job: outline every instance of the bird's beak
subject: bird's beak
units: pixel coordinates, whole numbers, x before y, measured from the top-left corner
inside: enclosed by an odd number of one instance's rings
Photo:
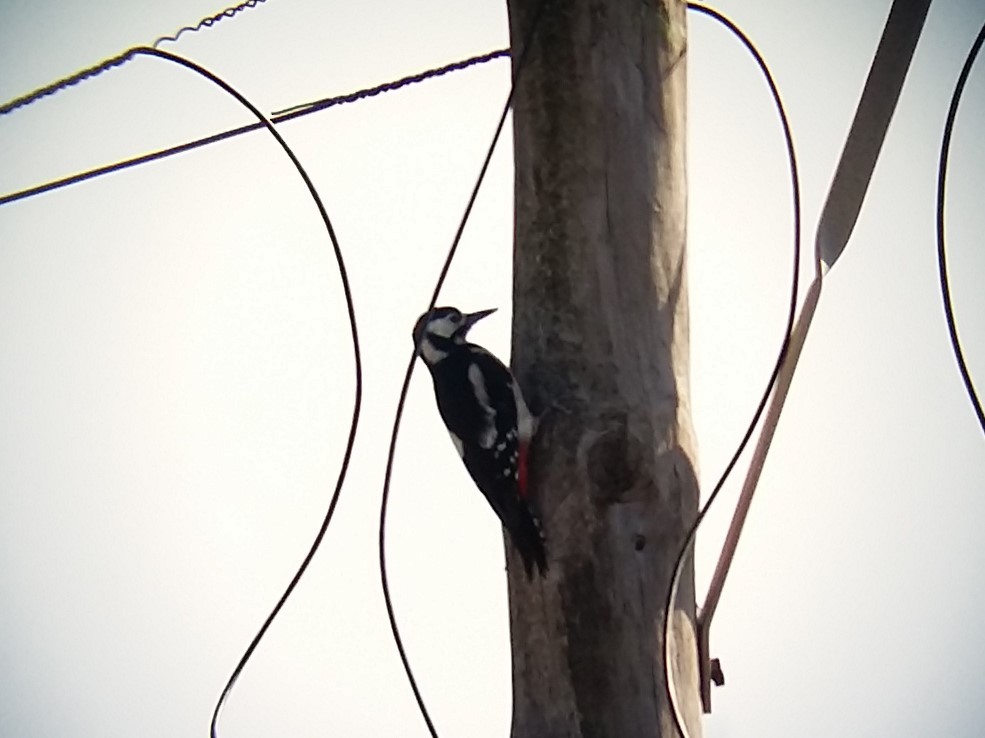
[[[494,308],[467,314],[465,315],[461,330],[463,334],[468,332],[477,322],[497,311],[497,308]]]

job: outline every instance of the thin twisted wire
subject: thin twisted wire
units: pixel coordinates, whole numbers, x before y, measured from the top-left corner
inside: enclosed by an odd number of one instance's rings
[[[152,48],[157,48],[160,43],[167,42],[177,42],[180,36],[186,32],[191,33],[197,32],[203,28],[211,27],[226,18],[231,18],[242,11],[256,7],[257,5],[265,3],[268,0],[248,0],[236,6],[228,7],[216,14],[202,19],[194,26],[185,26],[180,29],[172,36],[161,36],[153,42]]]
[[[100,75],[112,68],[122,65],[132,60],[144,47],[132,47],[113,57],[104,60],[67,77],[58,80],[0,105],[0,116],[8,114],[15,110],[32,104],[44,98],[76,85],[83,81]],[[265,2],[268,0],[247,0],[239,5],[229,7],[212,16],[204,18],[194,26],[184,26],[172,36],[163,36],[154,41],[151,47],[156,49],[160,43],[168,41],[175,42],[184,32],[197,32],[203,28],[213,26],[224,18],[232,17],[240,12]]]
[[[273,113],[272,118],[275,122],[280,122],[338,105],[355,102],[384,93],[397,90],[409,85],[418,83],[501,58],[510,56],[510,49],[501,49],[472,57],[374,86],[342,95],[299,104]]]
[[[510,49],[500,49],[367,88],[290,107],[272,114],[269,119],[274,123],[280,123],[336,106],[356,102],[437,77],[510,56]],[[223,131],[177,145],[85,171],[0,196],[0,206],[118,171],[165,158],[248,133],[263,129],[263,124],[253,123]]]
[[[86,80],[97,76],[115,67],[120,66],[132,60],[139,50],[135,47],[127,50],[118,55],[102,61],[95,65],[86,68],[68,77],[64,78],[0,105],[0,117],[20,108],[25,107],[47,97],[55,94]]]

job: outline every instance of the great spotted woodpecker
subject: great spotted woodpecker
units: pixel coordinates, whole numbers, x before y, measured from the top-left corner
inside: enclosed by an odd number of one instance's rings
[[[536,420],[530,412],[510,371],[501,361],[483,348],[467,341],[467,333],[479,320],[493,313],[495,309],[466,314],[453,307],[440,307],[422,315],[416,323],[413,333],[415,344],[432,377],[439,411],[454,444],[472,478],[498,516],[523,561],[528,578],[532,578],[534,565],[543,576],[547,569],[545,542],[540,521],[529,505],[527,466],[530,443],[536,428]]]

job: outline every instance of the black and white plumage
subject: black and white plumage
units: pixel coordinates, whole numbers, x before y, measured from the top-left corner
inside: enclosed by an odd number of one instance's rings
[[[528,577],[532,577],[535,564],[542,576],[547,570],[545,542],[540,522],[528,503],[527,468],[530,443],[536,429],[536,420],[529,411],[514,377],[502,362],[483,348],[467,341],[467,333],[475,323],[492,313],[495,309],[466,314],[453,307],[439,307],[419,317],[413,332],[415,345],[420,344],[420,355],[432,375],[439,412],[469,473],[498,516],[523,561]]]

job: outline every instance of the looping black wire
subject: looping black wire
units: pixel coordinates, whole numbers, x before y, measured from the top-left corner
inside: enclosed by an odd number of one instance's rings
[[[412,374],[421,347],[418,340],[408,363],[398,400],[387,458],[381,501],[379,536],[379,555],[381,582],[388,618],[396,647],[419,709],[432,738],[439,738],[427,709],[404,648],[397,623],[390,593],[386,567],[385,534],[387,509],[398,434]],[[519,79],[535,37],[536,30],[550,0],[541,0],[535,11],[515,65],[511,87],[492,140],[439,275],[426,312],[430,313],[435,307],[438,296],[449,271],[471,212],[487,171],[511,107]]]
[[[945,216],[944,211],[947,173],[952,132],[961,98],[968,78],[985,40],[985,24],[983,24],[967,55],[956,84],[950,103],[945,124],[939,162],[937,190],[937,252],[941,292],[950,341],[963,383],[982,430],[985,434],[985,413],[968,369],[958,334],[951,297],[946,258],[945,231]]]
[[[150,47],[133,49],[133,53],[153,56],[176,63],[197,73],[217,85],[237,100],[259,120],[275,139],[290,159],[304,182],[318,209],[331,241],[337,262],[347,309],[353,345],[355,387],[352,420],[337,482],[325,517],[311,547],[282,595],[257,632],[230,676],[216,703],[210,726],[211,738],[218,738],[218,719],[222,708],[232,688],[265,634],[302,577],[322,542],[335,511],[351,458],[360,414],[362,395],[362,367],[354,305],[347,272],[339,243],[326,209],[312,181],[297,156],[272,124],[257,107],[224,80],[203,67],[180,56]]]
[[[777,379],[788,349],[795,318],[799,283],[799,268],[801,256],[801,216],[799,175],[791,128],[777,87],[768,66],[756,47],[737,25],[718,11],[698,3],[688,2],[688,9],[708,16],[722,24],[738,38],[752,55],[763,73],[779,113],[785,138],[790,168],[794,217],[794,254],[790,304],[783,342],[765,390],[750,423],[729,463],[689,529],[676,559],[665,605],[663,634],[664,642],[664,654],[665,684],[676,727],[682,737],[687,738],[688,734],[677,700],[670,660],[670,643],[672,615],[685,560],[694,542],[695,535],[747,445],[761,417]]]
[[[225,18],[230,18],[247,9],[251,9],[266,2],[268,0],[248,0],[236,6],[228,7],[212,16],[204,18],[194,26],[186,26],[181,28],[172,36],[162,36],[153,42],[152,47],[156,49],[160,43],[167,42],[177,42],[181,35],[187,32],[192,33],[199,31],[204,27],[210,27],[214,25]]]

